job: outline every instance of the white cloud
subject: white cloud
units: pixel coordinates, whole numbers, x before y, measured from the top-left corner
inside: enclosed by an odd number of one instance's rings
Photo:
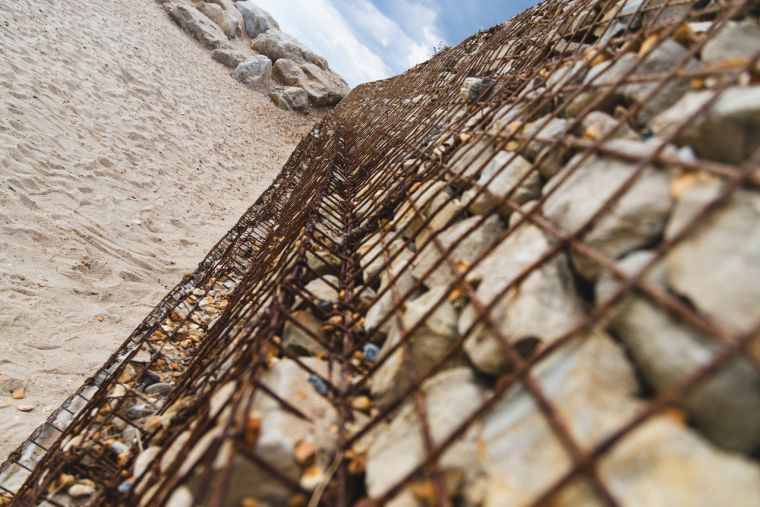
[[[268,11],[278,22],[283,31],[292,35],[327,59],[333,69],[340,74],[353,86],[363,82],[372,81],[387,77],[393,73],[380,56],[371,50],[355,36],[348,22],[335,7],[330,0],[289,0],[285,3],[281,0],[257,0],[257,4]]]
[[[433,46],[440,42],[442,38],[436,25],[438,13],[434,8],[420,4],[412,0],[393,0],[392,5],[393,15],[400,23],[387,16],[368,0],[256,0],[257,4],[271,13],[283,30],[297,38],[327,59],[333,69],[340,74],[352,85],[389,77],[431,57]]]

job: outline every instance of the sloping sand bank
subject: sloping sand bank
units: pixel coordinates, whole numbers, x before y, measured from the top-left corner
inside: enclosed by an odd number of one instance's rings
[[[165,16],[153,0],[95,2],[88,0],[15,0],[0,2],[0,376],[0,461],[24,438],[83,380],[99,366],[173,284],[181,279],[267,186],[314,120],[276,109],[266,96],[252,92],[228,77],[228,73]],[[7,389],[18,384],[26,385],[25,399],[13,400]]]

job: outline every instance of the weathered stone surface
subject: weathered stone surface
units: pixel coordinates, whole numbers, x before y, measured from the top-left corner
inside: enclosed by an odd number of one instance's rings
[[[242,1],[236,2],[235,5],[242,15],[244,25],[246,32],[250,37],[255,38],[261,34],[263,34],[272,29],[279,30],[279,25],[270,14],[256,5],[253,0]]]
[[[688,79],[674,78],[669,81],[650,97],[651,93],[660,86],[656,79],[649,83],[633,83],[621,86],[619,92],[628,103],[641,105],[641,109],[636,113],[636,121],[641,125],[648,123],[654,116],[675,103],[689,90]],[[638,65],[632,75],[639,77],[644,77],[672,70],[672,68],[678,65],[687,52],[685,48],[671,39],[667,39],[649,53],[641,57]],[[682,66],[688,69],[698,67],[697,59],[691,58]]]
[[[617,199],[584,237],[585,243],[613,258],[647,245],[662,233],[672,205],[669,175],[665,169],[649,166],[644,169],[623,196]],[[565,231],[572,232],[584,225],[616,191],[620,189],[636,170],[636,165],[612,157],[593,155],[586,159],[546,201],[544,207],[544,215]],[[610,140],[609,145],[619,150],[633,153],[638,157],[658,147],[661,141],[654,138],[646,142],[637,142],[621,139]],[[577,253],[573,257],[574,265],[581,275],[587,278],[594,278],[600,269],[595,264]],[[569,171],[583,155],[579,154],[572,158],[566,168],[546,185],[545,193],[557,185],[553,183],[562,179],[564,172]]]
[[[680,242],[667,254],[667,268],[668,284],[681,295],[688,298],[702,313],[724,328],[736,332],[748,332],[757,322],[760,297],[760,205],[760,197],[755,192],[740,190],[734,193],[725,204],[707,216]],[[721,185],[717,183],[697,186],[686,192],[679,201],[666,232],[666,237],[671,237],[683,229],[693,218],[698,211],[717,197]]]
[[[612,138],[621,138],[636,141],[640,140],[640,136],[625,122],[621,122],[613,117],[601,111],[593,111],[583,117],[580,124],[579,134],[588,139],[597,140],[608,135]]]
[[[303,88],[290,86],[284,87],[275,87],[269,94],[270,99],[280,108],[289,111],[294,111],[304,113],[308,112],[309,108],[309,96]]]
[[[669,79],[662,87],[654,76],[671,70],[685,57],[687,49],[671,39],[667,39],[644,55],[638,56],[632,53],[627,53],[614,60],[599,63],[590,69],[584,80],[584,85],[594,86],[596,89],[583,92],[568,105],[566,111],[569,116],[575,116],[592,101],[598,104],[596,108],[608,112],[618,103],[641,106],[635,118],[637,124],[644,127],[652,118],[678,101],[689,89],[688,79],[680,78]],[[633,78],[645,80],[651,75],[651,82],[644,81],[618,85],[620,80]],[[696,68],[699,64],[695,58],[691,58],[682,65],[687,69]]]
[[[260,55],[255,55],[240,63],[235,69],[233,73],[234,77],[244,84],[251,87],[261,89],[265,89],[270,85],[272,74],[272,63],[266,56]]]
[[[311,356],[326,352],[324,348],[312,335],[312,334],[324,341],[324,337],[322,329],[322,322],[317,319],[308,311],[295,311],[289,317],[300,325],[295,324],[289,320],[285,323],[283,331],[283,346],[292,352],[298,354]]]
[[[319,250],[315,253],[310,250],[306,252],[306,258],[309,268],[319,275],[328,274],[335,274],[340,272],[341,263],[341,259],[339,258],[331,252],[326,250]]]
[[[751,19],[746,19],[740,22],[729,22],[713,37],[708,40],[703,47],[701,53],[702,61],[710,63],[725,60],[749,59],[757,52],[760,45],[760,24]]]
[[[481,173],[477,183],[484,187],[489,193],[484,192],[469,203],[468,210],[474,214],[487,214],[497,205],[505,200],[509,194],[509,200],[517,205],[540,197],[541,181],[538,171],[532,169],[532,164],[521,156],[514,153],[500,151]],[[468,202],[467,196],[474,196],[477,190],[472,188],[465,197],[465,202]]]
[[[189,33],[199,41],[208,49],[216,49],[225,43],[228,39],[222,29],[206,16],[191,5],[173,3],[165,5],[165,8],[174,21],[182,28]]]
[[[358,249],[358,252],[361,257],[360,261],[363,272],[363,276],[365,284],[370,284],[381,272],[385,270],[385,259],[383,253],[383,240],[380,234],[376,233],[368,238]],[[404,242],[397,240],[385,246],[388,252],[389,257],[393,256],[396,252],[404,247]],[[391,237],[386,237],[385,241],[389,241]]]
[[[386,334],[390,329],[394,319],[392,314],[390,318],[386,318],[395,306],[394,290],[397,298],[404,298],[411,291],[415,284],[415,280],[412,275],[412,271],[408,266],[412,255],[411,251],[404,249],[386,265],[384,261],[381,266],[382,270],[380,274],[380,286],[378,294],[382,293],[381,297],[367,310],[364,326],[369,333],[377,329]]]
[[[294,362],[286,359],[278,362],[262,376],[261,382],[281,398],[296,403],[299,410],[309,417],[311,421],[305,420],[283,409],[277,400],[262,393],[256,396],[252,409],[261,420],[261,432],[255,447],[256,454],[296,481],[300,478],[300,468],[295,458],[295,448],[299,441],[306,440],[317,442],[320,448],[329,449],[335,447],[336,437],[329,429],[336,421],[336,412],[328,400],[318,394],[308,380],[310,375]],[[227,499],[230,505],[240,505],[241,500],[247,496],[278,505],[286,504],[292,495],[290,490],[251,462],[240,458],[231,477]],[[305,357],[303,361],[320,375],[328,377],[327,362]],[[335,379],[340,372],[333,372]]]
[[[197,2],[196,5],[199,11],[219,26],[230,40],[231,39],[235,38],[239,28],[239,20],[237,19],[222,7],[216,4],[203,2]]]
[[[316,106],[332,106],[336,104],[351,91],[348,85],[336,74],[327,69],[308,62],[300,64],[288,58],[281,57],[275,61],[274,70],[275,77],[281,82],[287,85],[300,87],[306,92],[311,102]]]
[[[339,281],[337,277],[332,275],[328,275],[316,279],[306,284],[305,288],[311,299],[318,299],[330,301],[336,300],[338,296],[338,291],[334,288],[339,286]]]
[[[407,401],[387,426],[381,426],[375,431],[367,454],[366,469],[366,483],[369,495],[375,497],[383,493],[410,472],[427,455],[421,435],[420,423],[412,401]],[[482,402],[484,395],[483,389],[476,383],[472,373],[468,368],[456,368],[438,374],[427,381],[423,385],[431,436],[434,444],[440,442],[454,431]],[[468,432],[442,455],[438,462],[442,471],[448,474],[468,478],[476,474],[479,467],[475,440],[480,427],[476,423]]]
[[[618,501],[625,505],[690,505],[707,506],[719,504],[749,506],[760,491],[760,469],[751,461],[718,451],[681,423],[666,416],[655,416],[625,438],[601,459],[598,469],[602,479]],[[630,367],[620,349],[605,335],[595,333],[557,352],[539,364],[534,372],[535,378],[581,448],[588,449],[597,444],[632,417],[641,408],[633,396],[637,389]],[[530,395],[523,386],[517,385],[486,415],[478,447],[481,461],[488,477],[484,504],[491,506],[527,506],[563,475],[572,465],[566,450]],[[554,501],[559,505],[597,505],[593,491],[576,481],[561,491]]]
[[[423,185],[413,191],[402,203],[395,215],[393,221],[395,230],[400,231],[405,238],[414,238],[415,244],[419,249],[430,235],[430,229],[437,231],[443,229],[450,220],[464,209],[463,204],[457,199],[452,197],[451,190],[444,181],[435,181],[430,184]]]
[[[521,354],[527,355],[553,342],[582,320],[584,316],[581,304],[576,295],[571,276],[564,253],[560,253],[534,271],[525,279],[508,290],[491,311],[490,316],[499,330]],[[525,224],[515,230],[486,257],[468,276],[468,281],[479,283],[476,294],[482,304],[489,304],[523,272],[533,262],[549,250],[550,242],[536,226]],[[461,336],[474,324],[478,323],[465,342],[465,350],[469,358],[478,369],[491,375],[505,372],[511,365],[496,337],[478,317],[478,313],[471,304],[464,308],[458,326]]]
[[[461,239],[448,257],[460,269],[469,264],[482,252],[497,240],[502,228],[500,220],[497,216],[491,216],[483,220],[482,216],[474,216],[451,225],[437,236],[443,249],[447,250],[457,241]],[[431,242],[419,254],[412,266],[412,275],[419,280],[423,280],[428,287],[447,286],[454,278],[451,266],[445,258],[439,263],[439,259],[443,259],[442,252],[436,244]],[[423,276],[431,269],[433,269],[429,276]],[[476,225],[482,220],[482,224]],[[471,228],[475,228],[470,232]]]
[[[256,36],[251,45],[253,49],[267,56],[275,63],[281,59],[287,59],[299,63],[309,63],[318,67],[323,70],[330,70],[325,59],[315,53],[293,37],[284,33],[277,29],[269,29],[266,33],[262,33]]]
[[[405,330],[409,331],[416,325],[421,322],[420,326],[405,339],[418,375],[423,375],[430,368],[440,361],[454,344],[457,334],[457,313],[453,305],[446,299],[447,291],[446,287],[437,287],[406,303],[402,318]],[[396,399],[410,384],[410,373],[405,364],[405,355],[403,345],[376,371],[371,380],[371,390],[373,398],[380,406]],[[394,322],[391,331],[380,352],[380,358],[384,357],[401,341],[402,337],[398,324]],[[423,321],[424,314],[432,310],[431,315]],[[441,298],[443,303],[435,305]]]
[[[476,177],[490,166],[495,165],[493,161],[489,161],[494,155],[496,148],[489,142],[481,140],[473,144],[466,144],[460,147],[452,157],[450,164],[452,172],[465,178]]]
[[[217,49],[212,52],[212,58],[222,64],[233,69],[234,69],[241,63],[251,56],[251,55],[239,50],[231,49]]]
[[[467,77],[464,81],[460,90],[460,98],[467,102],[476,102],[480,97],[488,88],[492,82],[491,78]]]
[[[692,92],[685,95],[672,107],[658,115],[652,122],[652,129],[657,135],[665,137],[675,133],[674,143],[690,145],[702,157],[738,164],[744,162],[760,145],[760,85],[749,87],[732,87],[727,89],[694,120],[689,119],[699,111],[714,95],[713,91]],[[686,127],[676,134],[678,127],[687,122]]]
[[[711,361],[722,346],[716,339],[705,335],[671,317],[654,303],[640,296],[630,295],[615,309],[611,326],[629,350],[639,370],[650,384],[658,391],[666,390]],[[715,442],[730,449],[749,452],[760,447],[760,374],[748,360],[737,360],[697,387],[681,405],[699,428]],[[653,252],[639,251],[626,256],[617,265],[633,277],[653,258]],[[611,296],[621,283],[606,271],[597,284],[597,300],[603,301]],[[667,274],[664,264],[655,265],[646,278],[647,282],[665,288]]]

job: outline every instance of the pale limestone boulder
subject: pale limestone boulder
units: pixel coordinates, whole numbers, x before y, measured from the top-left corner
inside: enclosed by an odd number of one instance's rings
[[[469,190],[465,193],[464,200],[468,205],[468,210],[472,213],[478,215],[489,213],[496,206],[505,201],[508,194],[510,201],[516,204],[521,204],[539,197],[541,189],[541,180],[538,172],[529,161],[517,154],[501,151],[494,157],[494,163],[487,166],[481,173],[478,179],[478,184],[488,190],[475,197],[478,190],[474,188]],[[510,209],[506,208],[504,212],[509,215]]]
[[[421,434],[420,422],[412,401],[407,401],[394,416],[390,422],[377,428],[372,434],[366,460],[366,483],[369,496],[377,497],[400,480],[425,458],[426,453]],[[484,399],[484,391],[476,382],[470,369],[461,367],[439,373],[425,382],[423,388],[433,444],[440,442],[448,436],[476,410]],[[480,425],[475,424],[451,447],[441,456],[438,462],[442,471],[448,475],[463,476],[467,481],[477,474],[479,467],[476,441]]]
[[[607,255],[614,258],[649,244],[662,234],[672,206],[670,177],[666,169],[649,165],[640,173],[635,181],[620,198],[616,200],[583,238],[585,243]],[[585,225],[610,198],[620,189],[636,170],[637,165],[610,156],[590,155],[545,202],[543,210],[545,216],[566,232],[572,232]],[[659,146],[660,140],[653,138],[646,142],[638,142],[621,139],[610,140],[609,146],[641,156]],[[574,267],[584,278],[595,279],[600,267],[582,255],[573,254]],[[579,154],[568,162],[567,166],[543,188],[545,192],[557,186],[565,173],[570,171],[583,155]]]
[[[738,87],[729,87],[710,105],[703,111],[702,109],[715,93],[710,91],[691,92],[683,95],[677,103],[654,118],[652,122],[652,129],[657,135],[665,137],[675,134],[674,142],[678,144],[689,145],[702,157],[737,164],[743,163],[760,145],[760,86]],[[679,127],[686,123],[685,128],[678,131]],[[696,118],[690,119],[696,114]]]
[[[165,4],[165,8],[172,19],[182,28],[189,33],[200,42],[208,49],[215,49],[225,44],[228,39],[223,30],[210,19],[193,6],[179,3]]]
[[[311,103],[317,106],[334,106],[349,93],[350,89],[343,79],[326,67],[323,68],[315,64],[308,62],[299,63],[291,59],[283,57],[273,57],[275,61],[274,68],[274,74],[278,81],[286,85],[302,88],[308,96]],[[257,47],[254,40],[254,48],[266,54]]]
[[[265,55],[254,55],[240,63],[234,70],[233,75],[236,79],[247,86],[257,89],[267,89],[271,83],[272,71],[272,62]]]
[[[677,293],[689,299],[701,313],[723,328],[736,333],[749,332],[760,320],[758,305],[760,298],[760,197],[755,191],[738,190],[721,206],[700,221],[692,231],[668,253],[666,259],[668,284]],[[720,190],[720,183],[698,185],[683,194],[676,207],[666,232],[666,237],[672,237],[687,226],[701,209],[717,197]]]
[[[483,220],[482,216],[474,216],[453,224],[437,235],[437,239],[444,251],[452,247],[455,242],[461,239],[448,257],[457,268],[461,269],[472,263],[481,253],[497,240],[502,230],[501,222],[497,216],[491,216]],[[448,286],[455,278],[451,267],[436,243],[431,242],[421,250],[412,265],[412,274],[418,280],[422,280],[427,287]],[[430,274],[425,276],[431,270]]]
[[[617,305],[612,313],[611,327],[630,352],[638,370],[652,387],[658,392],[666,390],[709,363],[724,345],[715,338],[707,336],[670,315],[656,304],[634,292]],[[740,359],[723,368],[699,386],[680,404],[699,429],[708,437],[725,448],[749,453],[760,447],[760,374],[749,360]],[[630,254],[619,261],[618,266],[631,276],[637,275],[652,258],[654,252],[640,251]],[[620,283],[612,274],[604,272],[597,285],[596,296],[600,303],[612,296]],[[657,263],[645,278],[647,282],[666,289],[667,272],[664,263]]]
[[[406,331],[410,331],[415,325],[421,322],[420,326],[405,339],[418,375],[422,375],[444,357],[455,344],[457,336],[457,323],[458,313],[452,304],[447,299],[448,292],[445,287],[437,287],[416,298],[407,302],[401,318]],[[396,399],[410,384],[410,373],[405,363],[404,345],[394,352],[373,375],[371,381],[371,392],[374,400],[380,405],[384,405]],[[385,357],[403,338],[398,324],[394,321],[388,338],[381,349],[379,358]],[[423,321],[424,314],[432,310],[432,314]]]
[[[218,25],[229,39],[234,39],[239,31],[239,20],[236,18],[228,11],[221,6],[213,3],[200,2],[196,2],[195,6],[197,7],[199,11]]]
[[[255,35],[251,47],[256,51],[267,56],[275,63],[281,59],[287,59],[300,64],[308,63],[316,66],[323,70],[329,70],[329,66],[324,58],[318,55],[295,38],[283,32],[276,28],[270,28],[266,32]]]
[[[212,54],[212,58],[216,61],[230,68],[234,69],[241,63],[250,57],[251,55],[240,50],[220,48],[213,51]]]
[[[747,459],[718,450],[680,422],[665,416],[655,416],[628,435],[600,459],[597,469],[603,481],[622,505],[643,505],[659,507],[682,505],[705,507],[717,505],[754,506],[760,490],[760,467]],[[539,363],[534,372],[535,378],[581,448],[589,450],[634,416],[642,406],[633,396],[637,389],[633,373],[622,352],[605,334],[591,333]],[[487,477],[484,505],[491,507],[520,507],[529,505],[571,468],[571,461],[565,449],[532,398],[522,385],[516,384],[486,416],[478,445],[479,455]],[[573,481],[554,498],[555,505],[598,505],[598,500],[587,484]]]
[[[234,5],[242,15],[243,23],[246,32],[251,38],[255,38],[260,35],[265,33],[270,30],[279,30],[279,25],[269,13],[263,9],[257,6],[253,0],[237,1]]]
[[[287,86],[285,87],[275,87],[269,94],[270,99],[279,107],[285,110],[303,113],[307,113],[309,109],[309,102],[308,94],[300,87]]]
[[[565,254],[561,252],[535,270],[526,278],[511,288],[500,298],[491,311],[490,318],[498,329],[519,352],[527,356],[552,343],[584,319],[584,314],[581,303],[576,294]],[[548,251],[551,245],[542,231],[535,226],[525,223],[515,230],[488,255],[468,276],[468,282],[479,283],[476,293],[478,299],[485,305],[489,304],[521,275],[525,269]],[[459,334],[463,335],[475,324],[474,328],[465,342],[464,349],[471,361],[480,371],[490,374],[499,374],[509,369],[512,365],[497,338],[480,317],[471,303],[463,311],[458,323]]]

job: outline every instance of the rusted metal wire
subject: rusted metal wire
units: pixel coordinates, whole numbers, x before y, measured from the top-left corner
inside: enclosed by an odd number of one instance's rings
[[[699,241],[740,198],[752,200],[755,214],[744,227],[749,245],[759,237],[760,133],[760,33],[757,4],[745,1],[575,1],[546,1],[502,25],[480,33],[398,77],[358,87],[300,143],[277,179],[191,274],[166,296],[115,354],[0,467],[0,505],[534,505],[665,505],[701,484],[674,484],[654,462],[673,458],[657,436],[643,447],[636,438],[646,429],[665,424],[671,437],[689,439],[703,460],[712,459],[710,492],[732,487],[726,478],[740,466],[754,478],[747,495],[760,491],[759,436],[760,418],[741,424],[742,438],[712,429],[702,407],[708,388],[729,399],[738,391],[760,397],[760,311],[743,290],[723,290],[698,273],[693,281],[703,290],[729,294],[728,316],[658,272],[671,268],[676,250],[688,247],[698,257],[709,247]],[[623,413],[613,424],[599,423],[610,394],[593,385],[577,388],[584,412],[570,412],[547,377],[565,368],[593,343],[608,351],[584,364],[590,378],[610,360],[636,388],[620,385],[613,397]],[[519,418],[535,417],[537,455],[556,445],[556,469],[533,468],[533,453],[484,432],[509,434],[519,422],[498,417],[518,406],[523,395],[529,404]],[[530,319],[554,321],[558,307],[573,306],[569,320],[536,336],[517,336],[507,321],[520,318],[533,296]],[[677,350],[684,360],[665,373],[655,357],[676,332],[688,335],[702,348]],[[757,273],[758,251],[749,246],[715,261],[732,266],[736,284]],[[437,384],[471,391],[448,406],[432,400]],[[510,460],[518,460],[541,487],[509,483]],[[555,208],[580,180],[591,186],[597,176],[606,186]],[[377,442],[395,437],[412,447],[396,449],[404,459],[382,458]],[[665,208],[653,222],[646,207],[626,216],[634,200]],[[626,482],[640,480],[658,484],[645,500]],[[650,335],[642,353],[629,335],[637,324]],[[543,276],[555,287],[537,297],[529,287]],[[641,193],[654,174],[667,188],[657,202],[656,187]],[[632,324],[618,324],[633,305],[644,308]],[[724,127],[738,144],[715,147]],[[627,469],[608,465],[614,459],[647,462]],[[726,387],[726,374],[743,367],[741,381]],[[446,374],[466,379],[447,386]],[[524,243],[527,233],[539,243]]]

